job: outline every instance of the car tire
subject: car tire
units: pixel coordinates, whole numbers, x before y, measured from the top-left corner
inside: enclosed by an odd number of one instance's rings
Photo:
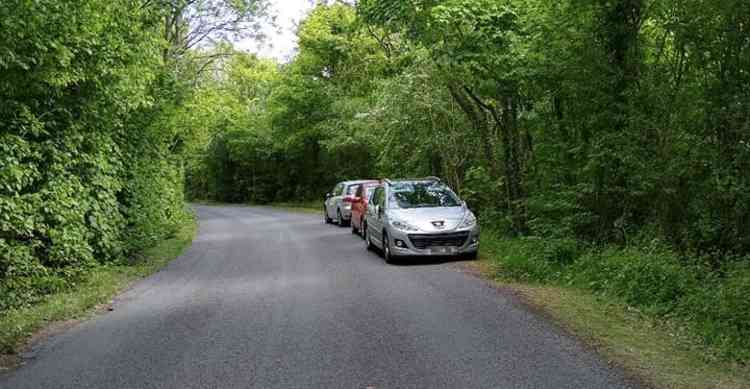
[[[478,251],[474,251],[466,254],[463,256],[468,260],[477,260],[478,258]]]
[[[366,250],[371,252],[374,246],[367,231],[367,227],[368,226],[364,225],[363,230],[363,237],[365,241],[366,245]]]
[[[328,217],[326,205],[325,207],[324,205],[323,209],[324,223],[326,224],[330,224],[332,221],[332,219]]]
[[[340,209],[337,209],[337,216],[336,223],[339,227],[343,227],[344,225],[344,224]]]
[[[382,241],[383,249],[383,256],[387,264],[393,264],[396,262],[396,258],[392,253],[390,247],[389,238],[387,232],[383,231],[383,237]]]

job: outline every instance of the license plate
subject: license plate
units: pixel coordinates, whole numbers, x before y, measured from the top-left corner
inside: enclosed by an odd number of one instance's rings
[[[455,248],[447,247],[434,247],[430,249],[430,253],[433,254],[450,254],[454,253]]]

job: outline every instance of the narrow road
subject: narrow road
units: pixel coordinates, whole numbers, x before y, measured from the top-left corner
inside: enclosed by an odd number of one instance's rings
[[[322,217],[260,207],[196,206],[201,228],[191,249],[160,272],[140,282],[116,300],[113,310],[42,342],[21,369],[0,378],[1,388],[458,388],[631,388],[621,372],[612,368],[577,342],[481,280],[461,272],[457,263],[425,263],[388,266],[377,254],[365,250],[363,241],[343,228],[322,224]]]

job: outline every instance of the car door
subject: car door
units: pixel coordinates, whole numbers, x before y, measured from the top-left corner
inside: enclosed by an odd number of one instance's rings
[[[334,197],[335,201],[335,205],[333,210],[334,214],[334,219],[337,215],[337,211],[343,208],[343,197],[345,196],[345,192],[347,187],[346,183],[341,183],[337,189],[337,191]]]
[[[337,209],[338,204],[337,201],[337,197],[340,201],[344,185],[343,183],[338,183],[331,192],[331,196],[326,201],[326,210],[329,218],[334,219],[337,217]]]
[[[328,193],[324,201],[324,207],[327,218],[331,218],[331,200],[336,189],[335,185]]]
[[[368,208],[372,198],[374,192],[376,187],[370,186],[363,186],[362,191],[362,198],[360,202],[360,212],[363,222],[366,217]]]
[[[382,241],[383,217],[385,209],[385,187],[378,187],[373,194],[367,211],[368,217],[367,219],[368,223],[368,233],[376,243],[380,246]]]
[[[359,222],[363,216],[363,212],[364,206],[366,199],[364,198],[365,194],[365,188],[364,184],[359,184],[356,189],[355,194],[356,201],[352,204],[351,219],[352,226],[356,228],[362,228]]]

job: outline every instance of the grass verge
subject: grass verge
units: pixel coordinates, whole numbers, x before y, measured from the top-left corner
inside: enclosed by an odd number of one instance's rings
[[[82,320],[94,314],[97,307],[107,303],[117,294],[134,281],[153,273],[181,254],[191,243],[197,229],[197,223],[194,217],[188,216],[173,236],[144,251],[137,262],[131,265],[102,265],[93,270],[86,280],[73,289],[47,296],[43,302],[27,307],[5,311],[0,319],[0,370],[10,369],[17,361],[16,353],[22,350],[29,339],[37,332],[55,323]]]
[[[516,291],[524,301],[576,336],[595,349],[603,356],[639,378],[648,385],[657,388],[704,389],[733,389],[750,388],[750,369],[740,364],[716,358],[700,341],[687,335],[681,328],[668,320],[647,315],[615,298],[605,296],[580,288],[549,283],[536,283],[532,281],[518,281],[518,274],[508,274],[509,263],[520,260],[516,254],[499,250],[494,237],[485,235],[484,242],[489,249],[483,251],[481,260],[477,264],[485,277],[492,279],[498,284]]]

